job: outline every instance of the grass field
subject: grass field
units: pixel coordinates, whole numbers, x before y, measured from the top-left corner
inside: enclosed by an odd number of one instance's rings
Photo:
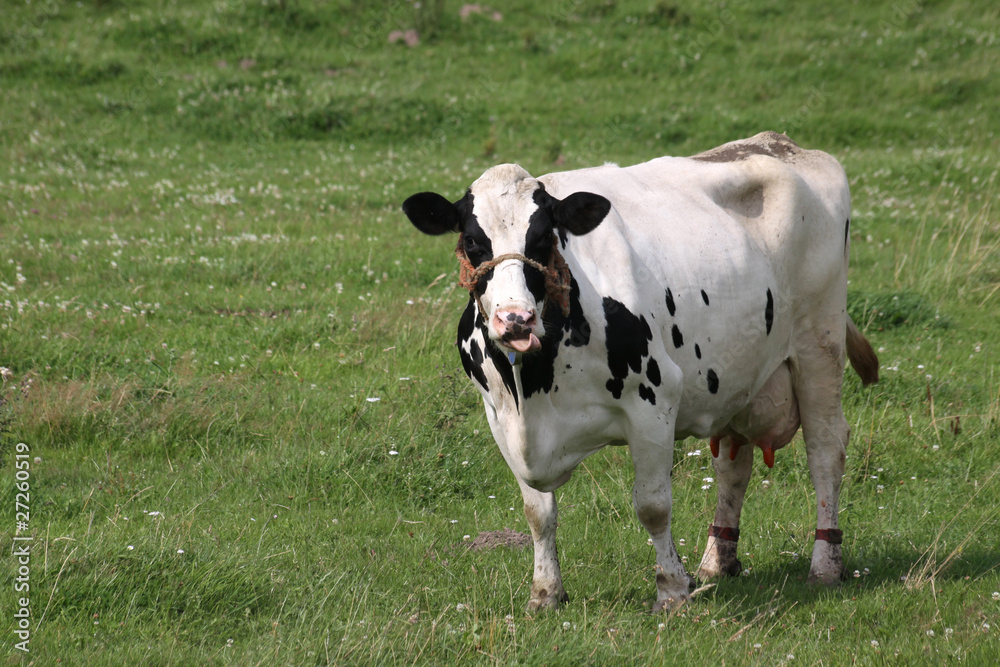
[[[1000,7],[991,0],[860,2],[597,0],[517,1],[462,19],[458,1],[388,2],[35,0],[0,4],[0,363],[4,368],[0,464],[6,558],[0,559],[0,630],[9,664],[698,664],[997,664],[1000,660],[1000,138]],[[722,582],[676,612],[654,615],[653,550],[631,507],[631,467],[627,451],[609,449],[588,459],[560,492],[560,554],[571,603],[555,613],[527,616],[531,549],[467,550],[465,538],[505,528],[527,532],[517,487],[491,439],[477,394],[464,376],[452,342],[463,305],[450,241],[425,237],[411,227],[398,206],[411,193],[432,189],[455,199],[486,167],[513,160],[537,175],[556,170],[693,153],[766,129],[786,132],[802,146],[830,151],[848,170],[853,196],[850,310],[882,359],[882,382],[869,390],[845,374],[845,408],[853,433],[841,500],[848,581],[830,590],[806,586],[815,506],[801,438],[779,453],[772,471],[757,460],[742,524],[744,576]],[[690,572],[696,566],[716,501],[707,442],[684,441],[674,451],[674,534]],[[21,597],[30,598],[30,654],[15,648]],[[18,479],[27,483],[28,526],[16,532]],[[19,568],[16,536],[32,538],[26,576]],[[419,44],[389,43],[391,32],[418,28]]]

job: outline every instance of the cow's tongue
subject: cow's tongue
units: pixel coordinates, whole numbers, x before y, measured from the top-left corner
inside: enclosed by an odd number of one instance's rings
[[[540,349],[541,345],[539,340],[532,332],[527,338],[511,339],[505,341],[506,344],[519,352],[523,353]]]

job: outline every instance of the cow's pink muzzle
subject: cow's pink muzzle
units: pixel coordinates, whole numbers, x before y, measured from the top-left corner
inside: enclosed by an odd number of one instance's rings
[[[537,318],[534,312],[519,310],[497,310],[493,316],[492,326],[501,343],[521,353],[530,352],[540,349],[541,345],[540,341],[534,332],[537,322]]]

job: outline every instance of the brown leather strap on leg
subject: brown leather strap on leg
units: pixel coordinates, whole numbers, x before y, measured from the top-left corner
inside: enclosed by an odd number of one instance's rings
[[[740,532],[739,528],[721,527],[713,524],[709,526],[709,536],[734,542],[738,541]]]
[[[843,538],[843,531],[839,529],[816,529],[815,538],[817,541],[822,540],[837,545],[842,544]]]

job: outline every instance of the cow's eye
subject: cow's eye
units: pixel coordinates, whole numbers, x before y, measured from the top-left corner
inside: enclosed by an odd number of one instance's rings
[[[471,256],[472,255],[480,253],[481,249],[478,243],[474,239],[470,237],[466,237],[464,241],[466,254]]]

